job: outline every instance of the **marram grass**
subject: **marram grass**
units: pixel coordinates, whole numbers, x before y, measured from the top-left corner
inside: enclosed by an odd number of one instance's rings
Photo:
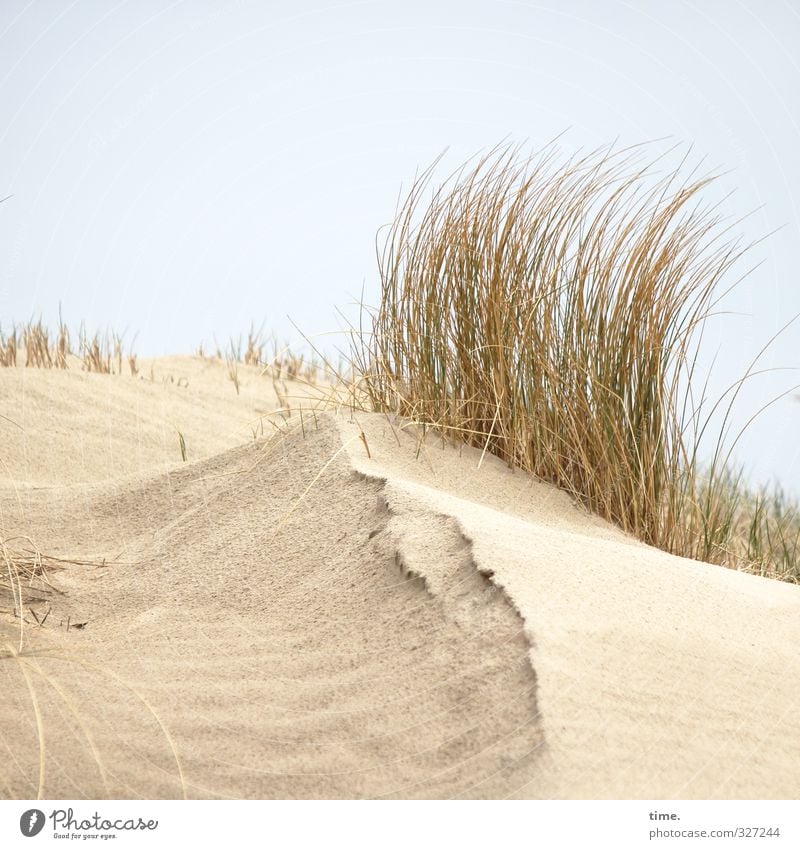
[[[379,255],[382,296],[369,333],[357,336],[354,351],[370,406],[430,424],[564,489],[590,509],[648,543],[674,553],[794,580],[799,578],[796,553],[800,532],[797,508],[779,495],[752,495],[728,469],[721,435],[710,467],[700,468],[700,440],[708,424],[704,390],[698,396],[695,363],[703,324],[731,283],[727,282],[745,249],[703,193],[714,177],[683,173],[685,164],[659,175],[659,161],[641,164],[648,147],[616,151],[606,149],[560,162],[555,146],[530,158],[508,145],[457,171],[439,187],[432,186],[433,166],[414,182],[398,210]]]
[[[4,332],[0,325],[0,367],[14,367],[18,366],[49,369],[68,369],[72,360],[77,362],[81,370],[105,374],[123,374],[125,359],[132,376],[138,374],[137,355],[131,351],[126,354],[122,336],[114,333],[88,335],[83,324],[79,330],[77,350],[73,349],[72,338],[67,326],[60,319],[57,332],[51,332],[42,322],[41,318],[18,326],[13,324],[10,331]]]

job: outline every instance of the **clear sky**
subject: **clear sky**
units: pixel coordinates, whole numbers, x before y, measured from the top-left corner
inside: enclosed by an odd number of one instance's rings
[[[445,169],[505,138],[539,146],[561,133],[565,153],[613,141],[628,144],[665,137],[691,145],[696,158],[728,171],[720,188],[736,191],[724,209],[733,216],[757,210],[741,227],[749,239],[782,227],[751,255],[762,264],[725,304],[732,313],[716,319],[707,340],[707,363],[718,353],[712,387],[720,389],[736,378],[763,343],[800,309],[797,253],[800,233],[800,6],[790,0],[635,2],[572,0],[427,0],[340,2],[93,0],[0,0],[0,196],[14,195],[0,207],[0,321],[4,326],[39,313],[52,322],[60,301],[67,321],[136,332],[140,355],[193,351],[200,341],[245,333],[252,321],[289,339],[295,336],[287,314],[310,336],[341,327],[335,311],[364,294],[368,303],[377,300],[375,232],[390,219],[401,187],[446,147]],[[789,395],[760,419],[738,453],[757,478],[776,476],[800,493],[800,404]],[[800,371],[780,371],[752,383],[743,395],[736,421],[800,380]],[[785,333],[762,361],[764,367],[800,368],[800,322]]]

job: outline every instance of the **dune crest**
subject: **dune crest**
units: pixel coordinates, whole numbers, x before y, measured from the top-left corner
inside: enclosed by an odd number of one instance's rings
[[[267,444],[245,446],[166,472],[59,490],[62,505],[56,511],[51,490],[24,491],[25,521],[42,546],[64,550],[122,548],[125,558],[105,567],[75,567],[57,577],[69,595],[54,598],[47,628],[27,627],[25,664],[33,680],[45,734],[44,794],[49,797],[166,796],[257,798],[281,797],[502,796],[528,785],[541,745],[532,672],[518,614],[473,571],[466,548],[450,523],[429,523],[428,549],[420,555],[387,509],[381,485],[353,471],[332,418],[318,415],[317,428],[275,437]],[[3,659],[3,740],[11,756],[4,758],[0,783],[8,796],[36,796],[39,750],[31,700],[18,660]],[[450,564],[433,579],[416,574],[417,556]],[[3,513],[8,521],[16,506],[10,491],[4,491]],[[332,457],[333,461],[294,511],[293,505]],[[4,643],[17,639],[13,622],[3,621]],[[88,623],[83,629],[57,627],[68,620]],[[91,541],[80,517],[92,517]]]
[[[800,719],[794,707],[800,691],[800,663],[795,649],[800,639],[800,587],[670,555],[645,545],[572,505],[563,494],[471,448],[450,446],[439,437],[377,415],[359,415],[356,424],[341,418],[339,425],[356,468],[383,481],[390,503],[429,513],[451,523],[469,543],[475,568],[503,590],[523,621],[537,681],[537,701],[544,741],[542,756],[537,760],[533,795],[557,798],[794,798],[800,775]],[[371,457],[351,435],[360,431],[365,434]]]

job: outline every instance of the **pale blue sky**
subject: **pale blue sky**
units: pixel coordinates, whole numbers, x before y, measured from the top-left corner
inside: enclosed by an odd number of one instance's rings
[[[709,165],[731,170],[719,187],[738,190],[725,208],[733,216],[760,208],[742,227],[750,239],[782,226],[752,257],[764,262],[727,303],[736,314],[717,319],[708,338],[708,357],[719,349],[715,388],[730,382],[767,338],[800,309],[797,263],[800,171],[800,7],[790,2],[615,2],[488,0],[405,2],[152,2],[0,0],[0,196],[14,194],[0,209],[0,321],[5,325],[39,312],[52,321],[60,300],[67,320],[136,331],[140,354],[193,351],[199,342],[245,332],[252,320],[291,338],[287,314],[310,335],[339,328],[336,312],[364,290],[368,302],[376,299],[375,230],[390,219],[400,187],[448,146],[445,169],[506,137],[538,146],[567,129],[561,144],[567,152],[619,139],[623,145],[666,136],[689,144]],[[738,454],[760,478],[777,475],[800,492],[799,403],[787,397],[762,418]],[[800,372],[776,372],[747,389],[737,419],[800,379]],[[764,359],[764,366],[800,367],[800,326],[793,327]]]

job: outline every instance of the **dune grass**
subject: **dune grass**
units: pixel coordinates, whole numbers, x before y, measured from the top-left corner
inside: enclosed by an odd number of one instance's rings
[[[585,506],[648,543],[676,554],[800,581],[797,553],[800,530],[798,508],[781,493],[752,493],[728,465],[732,446],[725,443],[731,403],[738,386],[712,406],[700,379],[696,360],[705,322],[737,278],[733,272],[747,249],[703,193],[715,176],[685,173],[686,161],[663,175],[660,160],[642,161],[649,148],[598,151],[561,161],[555,146],[528,157],[517,148],[504,145],[462,168],[434,188],[434,165],[417,178],[402,201],[379,254],[381,298],[379,307],[362,321],[369,329],[355,335],[352,355],[362,375],[361,386],[371,407],[427,423],[568,491]],[[714,412],[724,413],[710,463],[700,462]]]
[[[123,337],[113,332],[89,334],[82,323],[77,335],[77,348],[72,345],[73,336],[60,318],[58,328],[54,333],[40,319],[19,325],[13,325],[10,331],[4,332],[0,326],[0,367],[20,367],[65,369],[77,367],[84,371],[106,374],[123,374],[125,362],[132,376],[136,376],[138,372],[137,355],[131,351],[126,352]]]
[[[276,336],[266,336],[262,329],[256,330],[252,324],[245,339],[241,336],[230,340],[223,358],[229,363],[238,363],[262,368],[265,374],[278,380],[301,381],[310,384],[315,384],[324,379],[324,365],[313,352],[310,356],[295,351],[290,343],[280,344]],[[222,359],[223,353],[217,348],[217,358]],[[204,357],[202,344],[197,353]]]

